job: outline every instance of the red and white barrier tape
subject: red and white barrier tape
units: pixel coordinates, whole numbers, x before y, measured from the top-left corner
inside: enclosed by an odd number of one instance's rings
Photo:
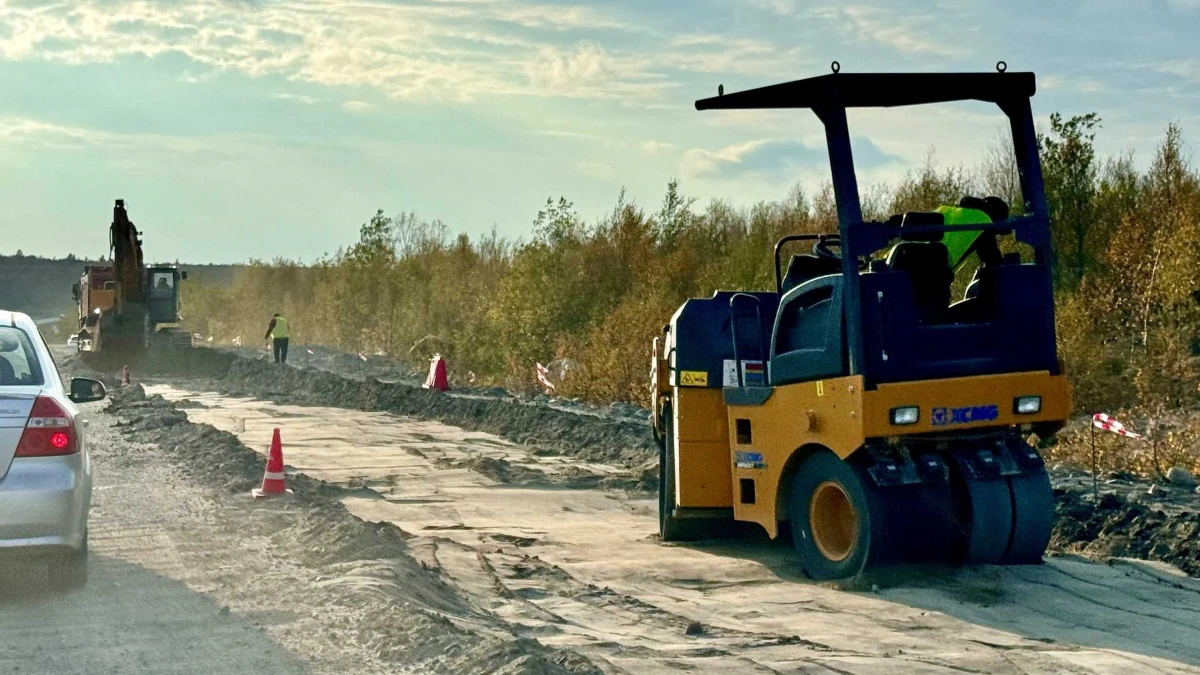
[[[537,374],[537,378],[539,382],[548,389],[554,390],[555,386],[548,380],[548,369],[540,363],[536,363]]]
[[[1103,413],[1096,413],[1093,417],[1093,426],[1100,429],[1131,438],[1140,439],[1141,435],[1127,430],[1122,423]]]

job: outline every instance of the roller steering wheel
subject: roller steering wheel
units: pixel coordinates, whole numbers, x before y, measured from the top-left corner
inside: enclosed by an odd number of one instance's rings
[[[817,256],[829,260],[841,260],[841,246],[840,237],[835,236],[818,239],[813,246],[813,253]],[[836,252],[830,248],[837,248]]]

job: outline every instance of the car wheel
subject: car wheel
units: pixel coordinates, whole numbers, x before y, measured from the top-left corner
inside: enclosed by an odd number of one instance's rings
[[[65,591],[70,591],[82,588],[86,585],[88,578],[88,549],[86,535],[80,550],[65,553],[51,560],[48,566],[48,573],[50,585],[56,590]]]

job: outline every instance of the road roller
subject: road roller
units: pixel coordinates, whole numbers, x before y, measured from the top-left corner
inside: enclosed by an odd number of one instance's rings
[[[1008,71],[1001,63],[993,73],[843,73],[835,66],[834,73],[698,100],[697,110],[810,109],[824,125],[838,219],[837,232],[792,234],[774,248],[774,286],[771,290],[717,290],[711,297],[687,299],[653,341],[651,426],[659,448],[659,532],[664,542],[721,537],[733,522],[756,523],[772,538],[788,533],[804,572],[816,580],[846,579],[875,566],[894,564],[1035,564],[1041,562],[1054,523],[1052,487],[1038,448],[1062,428],[1071,410],[1070,391],[1056,347],[1049,216],[1030,101],[1035,91],[1034,73]],[[1009,204],[999,197],[964,195],[956,202],[869,222],[863,218],[847,116],[848,109],[941,104],[974,100],[999,107],[1010,127],[1023,204]]]

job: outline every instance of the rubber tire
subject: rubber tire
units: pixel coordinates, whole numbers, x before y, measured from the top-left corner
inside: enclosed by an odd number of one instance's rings
[[[1010,546],[1003,560],[1004,564],[1040,564],[1051,537],[1054,520],[1054,503],[1053,490],[1048,473],[1044,468],[1033,474],[1012,476],[1007,479],[1014,511],[1014,523]]]
[[[672,403],[666,403],[663,409],[664,426],[665,430],[664,443],[660,448],[659,459],[659,534],[662,542],[696,541],[713,537],[716,522],[711,519],[698,519],[677,518],[671,515],[676,502],[675,485],[674,446],[675,435]]]
[[[654,441],[660,452],[660,460],[666,447],[666,440],[664,436],[658,432],[658,428],[652,421],[651,426],[652,436]],[[665,402],[663,410],[670,410],[670,404]],[[663,412],[659,412],[660,420],[664,419],[662,416]],[[661,469],[660,472],[660,485],[662,484],[661,479]],[[662,465],[660,461],[660,470]]]
[[[792,480],[788,495],[788,515],[790,520],[793,545],[797,553],[801,567],[810,578],[819,581],[842,579],[858,576],[882,552],[871,550],[882,543],[879,533],[879,509],[872,509],[872,502],[858,473],[853,467],[829,451],[821,451],[808,458],[797,470]],[[809,515],[810,503],[813,493],[818,486],[827,481],[836,482],[846,493],[859,518],[857,539],[849,555],[841,561],[828,560],[819,550],[813,540]]]
[[[65,553],[50,560],[47,568],[49,584],[53,589],[64,592],[78,590],[86,586],[88,579],[88,548],[86,534],[82,547],[78,550]]]
[[[923,484],[918,485],[886,488],[880,495],[883,512],[887,514],[886,533],[886,544],[876,557],[875,562],[948,564],[955,561],[960,527],[950,483]]]
[[[1008,482],[1002,478],[987,480],[968,480],[953,459],[951,464],[951,477],[964,531],[959,543],[959,551],[956,562],[967,564],[998,564],[1002,562],[1008,549],[1013,527],[1013,507]]]

